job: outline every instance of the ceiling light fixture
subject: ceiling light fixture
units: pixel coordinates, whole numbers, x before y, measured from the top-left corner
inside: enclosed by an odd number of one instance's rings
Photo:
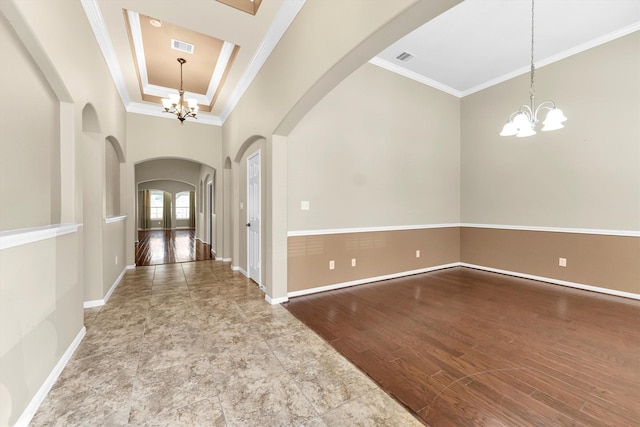
[[[182,124],[188,116],[197,119],[196,116],[199,108],[196,99],[192,98],[186,100],[186,105],[184,98],[182,68],[186,61],[184,58],[177,58],[177,60],[180,64],[180,85],[179,94],[170,94],[168,98],[163,98],[162,101],[164,109],[164,112],[175,114]]]
[[[554,101],[546,101],[535,107],[535,84],[534,47],[534,0],[531,1],[531,61],[530,84],[530,105],[523,104],[516,112],[512,113],[507,122],[500,133],[500,136],[509,136],[524,137],[531,136],[536,134],[535,127],[538,120],[538,115],[541,110],[549,110],[543,123],[542,131],[549,131],[559,129],[565,127],[562,123],[568,119],[559,108],[557,108]]]
[[[149,21],[149,23],[153,26],[157,28],[160,28],[162,25],[162,21],[155,18],[150,18]]]

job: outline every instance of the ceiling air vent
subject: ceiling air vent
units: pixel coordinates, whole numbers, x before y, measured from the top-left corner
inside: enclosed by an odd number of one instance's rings
[[[405,51],[406,52],[403,52],[397,56],[395,58],[401,61],[406,62],[412,58],[414,57],[414,55],[410,53]]]
[[[171,46],[173,49],[188,53],[193,54],[195,47],[195,46],[189,43],[173,39],[172,38],[171,42]]]

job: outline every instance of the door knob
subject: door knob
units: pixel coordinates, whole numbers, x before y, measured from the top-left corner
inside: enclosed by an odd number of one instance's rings
[[[249,223],[247,223],[246,226],[249,227],[252,225]]]

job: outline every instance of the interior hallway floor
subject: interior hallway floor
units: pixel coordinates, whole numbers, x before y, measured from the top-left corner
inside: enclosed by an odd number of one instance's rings
[[[282,307],[269,305],[256,285],[239,273],[231,271],[228,263],[208,261],[141,267],[128,271],[107,304],[102,307],[84,310],[87,334],[32,420],[32,426],[122,425],[187,426],[336,426],[340,425],[399,426],[422,425],[399,404],[324,341]]]

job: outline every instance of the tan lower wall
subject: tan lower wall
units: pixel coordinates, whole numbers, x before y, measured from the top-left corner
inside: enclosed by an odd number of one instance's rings
[[[293,292],[412,271],[435,266],[460,262],[474,265],[636,294],[640,294],[640,237],[543,231],[533,231],[468,227],[439,228],[376,232],[364,232],[288,237],[288,292]],[[567,267],[559,267],[559,258],[566,258]],[[329,270],[329,260],[335,260],[335,270]],[[415,258],[415,250],[421,250],[421,258]],[[356,267],[351,267],[351,258],[356,258]]]
[[[626,292],[640,294],[640,237],[635,237],[557,232],[531,231],[464,227],[460,231],[461,261],[466,263],[593,286]],[[566,267],[559,267],[560,257],[567,259]]]
[[[459,227],[388,231],[364,232],[288,237],[288,293],[330,285],[383,276],[457,262],[460,258],[459,237]],[[335,260],[335,270],[329,270],[329,260]],[[356,266],[352,268],[351,263],[352,258],[356,258]],[[416,250],[420,250],[420,258],[416,258]]]

